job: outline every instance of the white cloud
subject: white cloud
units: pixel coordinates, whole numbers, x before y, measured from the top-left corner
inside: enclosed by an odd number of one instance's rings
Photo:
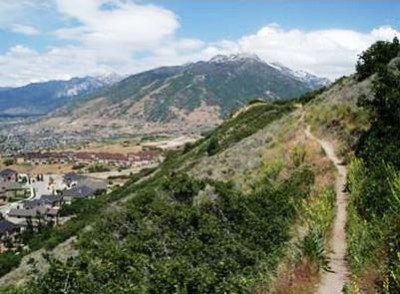
[[[154,5],[140,4],[131,0],[37,0],[33,1],[29,0],[0,0],[0,26],[9,26],[14,25],[14,29],[34,34],[36,29],[21,25],[22,14],[31,9],[38,9],[33,3],[40,3],[41,9],[55,9],[62,19],[65,26],[54,31],[54,35],[70,45],[49,48],[43,52],[38,52],[29,47],[19,45],[11,47],[7,52],[0,56],[0,85],[21,85],[29,82],[97,74],[112,70],[122,74],[134,73],[160,66],[182,64],[187,62],[208,59],[218,54],[227,54],[243,52],[255,53],[267,62],[278,62],[294,69],[306,70],[318,75],[333,78],[352,73],[358,54],[377,40],[387,40],[400,33],[396,29],[389,27],[379,27],[369,32],[362,32],[334,29],[307,31],[296,29],[285,29],[276,24],[266,25],[253,34],[247,35],[235,40],[222,40],[218,42],[208,43],[202,40],[178,37],[177,32],[180,26],[179,17],[169,10]],[[6,14],[15,16],[4,21]]]
[[[37,35],[41,32],[37,29],[35,27],[16,23],[11,26],[11,30],[12,32],[26,35],[30,36]]]
[[[369,32],[365,33],[349,30],[330,29],[326,30],[304,31],[296,29],[286,30],[275,24],[271,24],[262,28],[255,34],[244,36],[235,42],[225,41],[210,46],[202,52],[209,57],[218,53],[228,53],[247,52],[254,53],[266,61],[277,62],[294,69],[300,69],[331,78],[336,78],[353,72],[358,53],[359,54],[377,40],[391,40],[395,35],[399,36],[400,32],[390,27],[380,27]]]
[[[60,38],[80,41],[83,47],[96,49],[107,58],[111,55],[126,56],[138,51],[151,49],[157,46],[167,38],[172,37],[179,27],[178,17],[170,11],[153,5],[139,5],[131,2],[116,0],[111,1],[103,0],[57,0],[59,11],[67,17],[72,18],[80,22],[80,25],[68,28],[64,28],[57,31],[56,34]],[[104,9],[104,5],[108,5],[109,9]]]

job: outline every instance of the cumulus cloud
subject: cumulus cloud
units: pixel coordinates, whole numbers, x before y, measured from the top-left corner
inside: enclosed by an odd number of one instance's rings
[[[166,9],[151,5],[139,5],[131,2],[116,0],[87,0],[83,1],[79,0],[57,0],[57,5],[59,12],[70,18],[77,20],[80,24],[77,26],[61,29],[56,32],[57,36],[64,39],[69,39],[78,41],[86,48],[91,48],[96,49],[99,55],[103,55],[104,59],[115,57],[124,57],[131,56],[133,53],[157,47],[166,39],[173,36],[179,26],[178,18],[174,13]]]
[[[400,33],[395,28],[385,26],[379,27],[369,32],[358,32],[353,30],[333,29],[306,31],[298,29],[286,29],[276,24],[266,25],[253,34],[247,35],[235,40],[222,40],[218,42],[209,43],[202,40],[178,37],[177,32],[180,26],[179,17],[169,10],[161,7],[131,0],[38,0],[33,3],[40,3],[41,9],[55,9],[63,21],[63,26],[51,33],[68,45],[49,48],[42,53],[26,46],[16,45],[0,56],[0,85],[20,85],[35,81],[55,79],[65,79],[70,77],[99,74],[108,71],[115,71],[122,74],[130,74],[160,66],[181,64],[201,60],[207,60],[218,54],[253,53],[268,62],[277,62],[297,70],[305,70],[315,74],[333,79],[353,72],[357,55],[377,40],[389,40]],[[10,18],[7,24],[0,22],[0,26],[7,26],[21,33],[36,34],[35,28],[22,25],[19,20],[23,19],[17,11],[24,13],[33,7],[31,0],[1,0],[0,5],[0,20],[5,11],[19,18]]]
[[[277,62],[297,70],[305,70],[318,75],[328,77],[332,79],[354,72],[354,65],[357,59],[357,55],[367,48],[373,43],[378,40],[391,40],[395,35],[399,36],[400,32],[390,27],[384,26],[365,33],[350,30],[336,29],[309,31],[303,31],[298,29],[286,30],[276,24],[271,24],[262,28],[254,34],[243,37],[236,41],[223,41],[208,47],[202,51],[208,58],[218,53],[229,54],[229,53],[248,52],[254,53],[263,59],[270,62]]]

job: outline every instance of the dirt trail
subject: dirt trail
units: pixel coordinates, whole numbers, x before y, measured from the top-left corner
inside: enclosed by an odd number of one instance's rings
[[[333,226],[332,238],[330,241],[330,248],[332,251],[329,256],[330,260],[329,265],[333,272],[324,272],[317,292],[319,294],[336,294],[341,293],[348,276],[349,272],[345,258],[346,252],[346,238],[345,229],[347,214],[347,196],[344,191],[346,182],[347,170],[336,155],[332,143],[328,141],[317,139],[310,131],[310,126],[305,131],[306,137],[319,143],[324,150],[328,158],[331,160],[338,170],[338,174],[336,184],[336,199],[337,211]]]

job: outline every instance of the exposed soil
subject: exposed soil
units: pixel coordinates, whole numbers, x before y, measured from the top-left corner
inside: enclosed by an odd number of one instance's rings
[[[347,196],[345,192],[345,186],[346,182],[347,170],[335,153],[332,143],[328,141],[317,139],[310,131],[309,126],[305,132],[308,138],[319,143],[324,150],[327,156],[333,163],[338,170],[338,174],[336,182],[336,204],[337,208],[336,217],[333,226],[332,237],[330,241],[330,248],[332,251],[329,255],[329,265],[332,271],[323,273],[317,293],[324,294],[334,294],[341,293],[344,285],[349,275],[349,271],[345,257],[346,253],[346,239],[345,228],[347,216]]]

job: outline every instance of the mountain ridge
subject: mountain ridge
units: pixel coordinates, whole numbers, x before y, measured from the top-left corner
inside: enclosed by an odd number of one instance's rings
[[[123,126],[130,124],[135,125],[154,124],[171,127],[171,123],[190,128],[203,125],[213,126],[220,123],[222,119],[226,117],[236,109],[252,100],[259,99],[267,101],[282,100],[298,96],[326,85],[327,81],[309,74],[309,80],[303,79],[287,68],[283,69],[272,66],[255,55],[243,54],[218,55],[207,61],[200,61],[179,66],[161,67],[132,75],[109,87],[85,97],[58,109],[50,114],[51,119],[58,118],[57,125],[97,125],[113,124]]]
[[[31,83],[21,87],[10,87],[0,88],[0,114],[5,115],[43,115],[81,96],[87,95],[96,91],[101,88],[114,84],[121,79],[120,75],[113,73],[96,76],[77,77],[67,80],[53,80],[45,82]]]

